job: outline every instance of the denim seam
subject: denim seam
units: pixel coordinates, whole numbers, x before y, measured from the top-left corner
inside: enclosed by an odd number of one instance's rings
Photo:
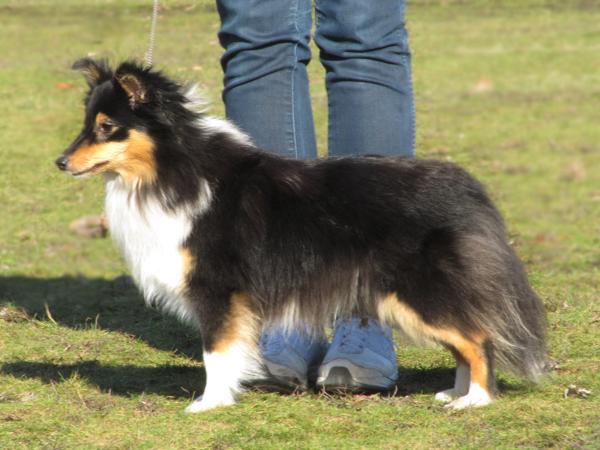
[[[405,55],[404,58],[407,64],[408,80],[409,86],[410,108],[410,115],[411,141],[411,156],[415,156],[416,152],[416,113],[414,93],[412,74],[411,64],[411,60],[410,56]]]
[[[409,122],[410,132],[411,134],[410,139],[411,149],[410,147],[411,156],[415,157],[416,151],[416,113],[413,83],[410,46],[408,40],[408,33],[406,29],[406,22],[403,18],[404,35],[401,30],[397,30],[401,40],[405,39],[406,49],[405,48],[406,53],[402,55],[402,57],[407,75],[408,89],[408,93],[410,101]]]
[[[406,48],[407,54],[404,54],[403,57],[406,73],[407,71],[407,79],[409,92],[408,93],[410,101],[410,118],[409,116],[411,135],[410,137],[411,141],[411,156],[415,156],[416,152],[416,113],[414,93],[412,73],[412,59],[410,53],[410,49],[407,36],[406,44]]]
[[[293,64],[291,72],[291,100],[292,138],[294,154],[296,159],[298,159],[298,149],[296,136],[296,132],[295,101],[295,76],[297,68],[298,61],[297,60],[297,50],[299,43],[295,42],[293,49]],[[293,14],[293,21],[294,27],[298,35],[300,35],[300,31],[297,23],[298,19],[299,0],[296,0],[295,7]]]
[[[327,96],[328,112],[328,141],[327,150],[325,156],[332,156],[331,150],[333,146],[332,144],[335,140],[335,133],[333,132],[334,126],[335,108],[334,108],[329,88],[330,83],[327,79],[327,72],[326,75],[325,80]],[[319,26],[319,6],[320,0],[315,0],[315,22],[316,34],[318,34]],[[324,66],[322,58],[323,51],[319,46],[319,57],[321,65]]]

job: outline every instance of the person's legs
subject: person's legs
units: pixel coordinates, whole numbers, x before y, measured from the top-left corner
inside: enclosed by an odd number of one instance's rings
[[[259,146],[290,157],[311,158],[317,156],[305,65],[311,59],[308,47],[310,28],[311,1],[307,0],[267,1],[218,0],[218,6],[222,21],[219,38],[226,51],[222,61],[225,74],[225,88],[223,96],[228,116],[250,135]],[[377,133],[367,129],[369,115],[373,126],[382,123],[377,120],[385,110],[375,107],[368,108],[370,95],[384,97],[389,94],[376,88],[377,83],[372,83],[370,94],[348,87],[346,81],[330,76],[337,58],[333,49],[328,50],[323,46],[322,59],[328,70],[328,89],[330,101],[330,154],[376,153],[413,154],[414,122],[410,122],[411,135],[406,142],[387,146],[386,142],[394,143],[395,137],[386,127],[377,128]],[[374,320],[353,319],[338,322],[332,348],[334,352],[329,352],[321,371],[329,375],[333,367],[348,367],[353,387],[389,388],[395,378],[395,358],[389,330],[381,328]],[[306,370],[310,360],[322,350],[299,334],[290,338],[279,329],[269,329],[262,335],[261,349],[266,359],[275,364],[276,378],[293,379]],[[359,64],[364,74],[356,80],[358,84],[369,85],[369,65]],[[356,141],[353,120],[362,116],[361,129],[367,134]],[[406,78],[400,78],[396,83],[402,92],[407,93],[405,83],[410,87],[410,72]],[[341,4],[343,14],[339,17],[340,25],[355,12]],[[352,116],[351,109],[364,104],[366,108],[357,116]],[[369,383],[366,377],[374,374],[384,376],[375,383]],[[344,133],[348,134],[352,147],[339,140]],[[405,111],[406,105],[396,109],[390,101],[392,112]],[[345,95],[358,97],[344,105]],[[408,116],[414,115],[411,95]],[[381,139],[378,132],[387,133],[387,138]],[[337,38],[326,33],[324,40]],[[359,348],[360,352],[347,352],[352,348]],[[340,54],[342,58],[351,59],[351,55]],[[408,64],[408,56],[404,54],[403,61]],[[382,143],[374,145],[376,136]],[[364,145],[364,141],[371,141],[371,145]],[[388,378],[383,385],[379,380]],[[335,380],[345,382],[336,375]],[[324,387],[330,377],[326,376]]]
[[[373,3],[360,0],[346,0],[340,1],[316,0],[317,23],[316,42],[320,49],[320,59],[326,70],[326,81],[329,103],[329,145],[328,152],[330,156],[369,154],[414,156],[415,118],[408,39],[404,24],[405,0],[381,0]],[[389,328],[381,326],[376,320],[355,318],[347,321],[338,321],[335,327],[333,341],[319,369],[317,385],[327,389],[342,387],[379,390],[391,388],[397,378],[396,358]]]
[[[221,61],[225,76],[223,98],[227,117],[245,131],[259,147],[287,157],[310,159],[317,157],[316,144],[306,67],[311,57],[309,43],[312,20],[312,0],[217,0],[221,22],[219,39],[225,51]],[[308,367],[322,357],[326,342],[319,336],[312,338],[301,332],[286,332],[274,325],[263,330],[259,344],[266,368],[271,377],[267,380],[261,380],[255,384],[273,389],[290,390],[306,387]]]
[[[258,146],[285,156],[304,159],[316,157],[316,145],[306,68],[311,56],[308,44],[312,22],[312,4],[310,0],[218,0],[217,4],[222,23],[218,38],[225,50],[222,60],[224,75],[224,99],[227,117],[247,133]]]
[[[316,42],[320,49],[320,59],[326,70],[326,81],[329,103],[329,155],[372,154],[414,156],[415,124],[411,71],[411,60],[405,23],[405,0],[381,0],[374,2],[359,0],[346,0],[340,1],[316,0]]]

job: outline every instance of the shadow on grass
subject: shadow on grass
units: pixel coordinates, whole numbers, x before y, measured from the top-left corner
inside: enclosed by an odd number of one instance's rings
[[[18,361],[3,364],[0,368],[0,373],[20,378],[36,378],[45,383],[60,383],[67,380],[75,375],[98,387],[101,391],[124,396],[129,396],[144,393],[162,395],[177,398],[183,397],[188,398],[203,391],[205,383],[205,371],[196,367],[173,365],[167,365],[159,367],[143,367],[131,365],[107,366],[100,364],[96,361],[86,361],[74,364],[57,364],[45,362]]]
[[[147,308],[129,277],[119,277],[111,280],[69,276],[47,279],[18,276],[0,277],[0,304],[9,303],[23,309],[29,316],[46,317],[45,304],[49,309],[53,319],[62,326],[83,329],[98,325],[102,329],[120,332],[136,337],[161,350],[176,351],[201,361],[201,343],[197,332],[181,324],[176,320]],[[75,364],[56,364],[45,362],[16,361],[5,364],[0,368],[0,372],[18,377],[38,378],[45,382],[61,382],[75,374],[87,379],[102,390],[124,395],[146,392],[164,395],[189,397],[192,392],[202,392],[205,372],[194,367],[168,365],[160,367],[118,366],[104,366],[95,361],[86,361]],[[451,387],[454,382],[454,370],[447,368],[421,369],[400,367],[396,395],[408,395],[416,393],[433,393]],[[499,382],[500,391],[525,389],[523,385],[508,384]]]
[[[73,364],[57,364],[48,362],[26,361],[16,361],[1,364],[0,373],[18,378],[36,378],[45,383],[61,383],[75,376],[79,377],[96,386],[102,391],[124,396],[129,396],[144,393],[163,395],[177,398],[182,397],[190,397],[192,393],[203,393],[205,382],[205,371],[194,367],[175,365],[167,365],[159,367],[144,367],[129,365],[109,366],[100,364],[96,361],[85,361]],[[388,395],[403,396],[418,393],[433,393],[446,388],[453,383],[453,371],[449,369],[410,369],[401,367],[397,388]],[[286,393],[286,391],[265,389],[270,392]],[[253,390],[264,390],[254,387]],[[340,390],[339,395],[345,395]]]
[[[52,317],[59,325],[77,329],[83,329],[97,326],[105,330],[121,332],[143,340],[153,347],[161,350],[176,351],[201,361],[201,342],[198,332],[183,325],[175,319],[148,308],[129,277],[123,276],[114,279],[92,278],[69,276],[48,279],[20,276],[0,277],[0,305],[8,303],[23,309],[28,315],[42,319],[46,317],[45,305],[47,305]]]
[[[442,368],[420,369],[405,367],[399,367],[399,375],[395,395],[404,396],[418,393],[427,394],[433,394],[446,389],[453,387],[455,376],[455,369],[451,368]],[[526,392],[528,389],[528,383],[508,383],[500,378],[497,382],[497,388],[499,392]]]
[[[57,364],[48,362],[16,361],[3,364],[0,368],[0,373],[18,378],[36,378],[45,383],[61,383],[75,376],[85,379],[88,383],[96,385],[101,391],[128,397],[144,393],[162,395],[175,398],[189,398],[203,392],[206,378],[205,371],[194,367],[175,365],[166,365],[159,367],[143,367],[131,365],[110,366],[102,365],[95,361],[86,361],[74,364]],[[449,387],[453,384],[454,370],[445,368],[427,369],[413,369],[400,367],[397,388],[387,395],[394,396],[403,396],[415,394],[432,394]],[[520,391],[525,389],[524,385],[507,384],[500,382],[499,391]],[[280,390],[266,389],[267,391],[282,394],[291,393]],[[254,387],[253,390],[265,390]],[[347,395],[340,391],[339,395]]]

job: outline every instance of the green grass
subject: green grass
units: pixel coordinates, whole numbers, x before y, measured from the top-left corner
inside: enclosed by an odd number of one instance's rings
[[[118,60],[145,52],[150,9],[148,1],[66,1],[0,0],[0,351],[0,448],[528,448],[600,448],[600,70],[600,4],[591,0],[545,1],[412,1],[408,5],[417,107],[419,156],[458,161],[485,182],[506,217],[511,236],[549,312],[549,351],[560,366],[536,387],[501,372],[499,400],[488,408],[448,413],[433,401],[431,393],[452,383],[451,357],[443,351],[400,346],[397,354],[401,375],[396,396],[327,397],[312,393],[289,396],[253,392],[245,394],[237,406],[194,416],[183,415],[183,408],[204,385],[199,338],[191,330],[148,309],[125,277],[125,267],[109,239],[85,240],[67,232],[71,219],[101,211],[103,193],[100,181],[78,182],[55,171],[52,161],[79,131],[84,82],[68,68],[75,58],[92,53]],[[213,104],[212,112],[221,116],[218,18],[212,1],[168,1],[159,21],[155,62],[177,78],[199,80]],[[326,146],[326,100],[321,69],[316,59],[311,66],[313,101],[320,149]],[[593,390],[591,398],[563,398],[563,391],[570,383]],[[492,89],[476,92],[481,79]]]

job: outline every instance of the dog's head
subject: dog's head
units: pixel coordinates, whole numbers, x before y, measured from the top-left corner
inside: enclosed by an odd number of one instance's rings
[[[168,139],[174,124],[187,100],[182,92],[183,88],[170,80],[159,72],[147,69],[134,62],[124,62],[114,71],[103,61],[84,58],[74,63],[73,68],[82,72],[90,88],[85,100],[85,115],[83,127],[79,135],[56,161],[58,168],[79,177],[103,173],[115,173],[132,182],[152,182],[157,176],[156,149],[158,139]],[[188,109],[185,114],[191,114]]]

